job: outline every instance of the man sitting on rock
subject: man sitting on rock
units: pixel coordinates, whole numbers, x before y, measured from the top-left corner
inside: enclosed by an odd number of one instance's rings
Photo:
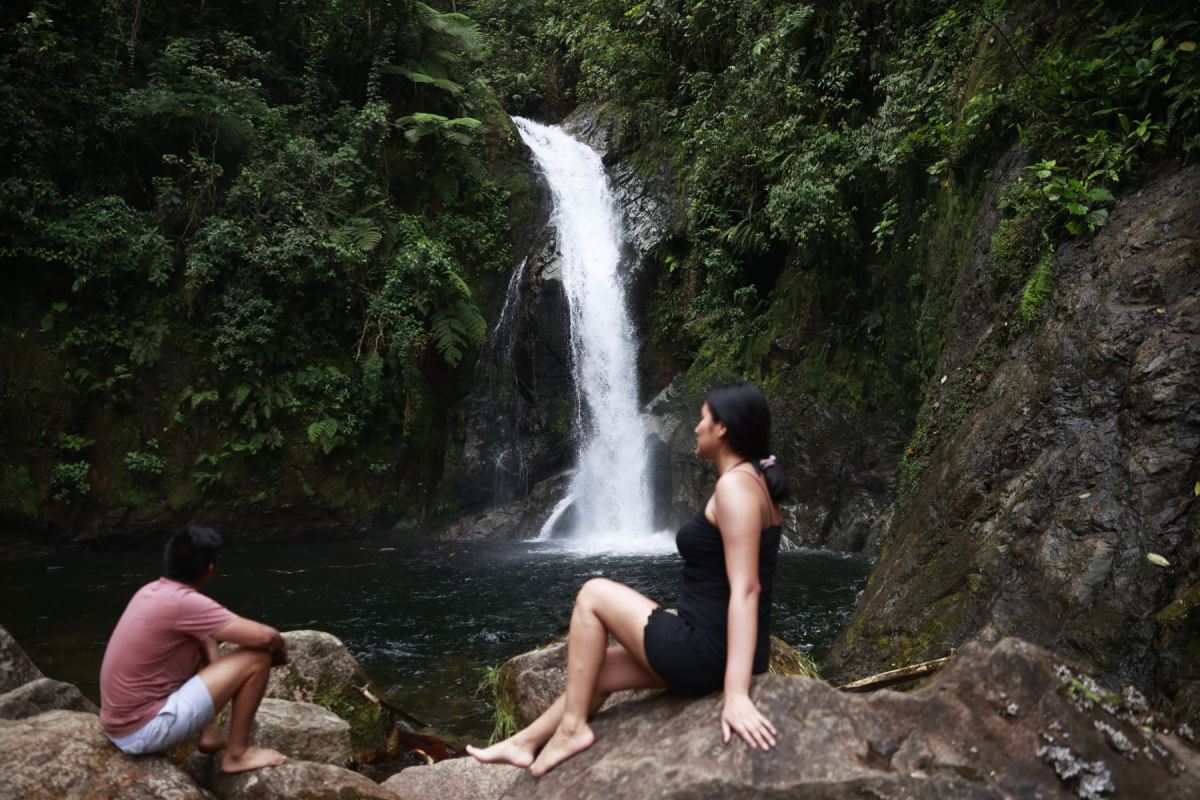
[[[171,536],[164,551],[165,576],[140,588],[126,607],[108,643],[100,674],[101,707],[100,721],[109,738],[126,754],[137,755],[164,751],[200,732],[199,749],[209,754],[225,748],[220,767],[224,772],[241,772],[284,763],[285,755],[270,749],[249,747],[250,728],[268,682],[270,667],[286,663],[286,643],[276,629],[238,616],[198,591],[213,578],[222,539],[213,529],[190,524]],[[232,700],[228,743],[214,722],[215,714]],[[218,653],[218,640],[242,646],[222,657]]]

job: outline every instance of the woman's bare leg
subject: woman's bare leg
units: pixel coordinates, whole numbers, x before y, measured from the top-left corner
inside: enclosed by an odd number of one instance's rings
[[[526,768],[532,764],[537,752],[551,737],[559,725],[565,706],[565,693],[561,695],[535,720],[516,734],[487,748],[467,747],[467,751],[478,760],[485,763],[507,763]],[[589,711],[589,716],[595,712],[613,692],[625,689],[660,688],[665,686],[659,677],[642,665],[621,646],[617,645],[607,649]]]
[[[584,619],[596,617],[598,607],[602,618],[613,622],[612,627],[606,621],[603,626],[622,644],[601,651],[602,663],[588,705],[588,714],[593,713],[613,691],[638,688],[661,688],[666,685],[650,668],[644,651],[643,632],[651,611],[658,605],[632,589],[608,580],[598,579],[587,582],[578,595],[570,629],[576,633],[582,606]],[[565,692],[531,724],[509,738],[483,749],[469,747],[468,751],[479,760],[529,766],[537,752],[557,731],[562,721],[567,701]],[[580,658],[581,648],[576,646],[573,634],[568,635],[568,688],[572,681],[571,664]]]
[[[652,674],[644,651],[643,632],[650,613],[657,607],[655,603],[631,588],[606,579],[594,579],[587,582],[578,595],[572,616],[568,640],[567,682],[562,713],[558,726],[530,768],[531,774],[539,777],[575,754],[589,747],[595,739],[587,722],[601,669],[605,660],[607,637],[610,632],[634,660]]]

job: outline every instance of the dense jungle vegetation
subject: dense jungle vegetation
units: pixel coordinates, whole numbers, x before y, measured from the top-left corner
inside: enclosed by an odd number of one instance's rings
[[[0,257],[4,263],[3,357],[0,361],[0,509],[9,520],[69,527],[102,509],[163,505],[166,517],[215,500],[278,508],[305,501],[388,517],[432,502],[454,415],[513,261],[517,229],[534,213],[531,181],[506,113],[556,120],[585,102],[620,122],[619,154],[680,200],[678,225],[656,256],[647,334],[699,383],[727,374],[749,375],[777,392],[806,391],[858,411],[891,414],[909,477],[953,424],[920,405],[941,345],[941,328],[986,171],[1012,146],[1023,148],[1024,176],[1003,198],[1004,221],[991,246],[996,296],[1009,298],[1014,332],[1037,318],[1054,281],[1049,256],[1057,242],[1103,227],[1114,198],[1158,162],[1195,158],[1200,141],[1199,22],[1192,4],[917,2],[513,0],[193,3],[53,0],[9,6],[0,16]]]
[[[1012,336],[1036,319],[1053,283],[1050,257],[1057,243],[1104,226],[1116,195],[1157,162],[1195,159],[1200,145],[1200,73],[1196,51],[1200,17],[1190,3],[1016,3],[991,0],[960,2],[653,2],[476,0],[469,10],[490,32],[492,81],[509,109],[550,115],[589,102],[621,122],[623,155],[638,161],[648,179],[666,174],[683,206],[680,232],[662,248],[650,330],[699,386],[729,375],[751,376],[781,398],[798,391],[892,420],[892,437],[904,447],[900,477],[910,487],[932,449],[962,420],[996,353],[981,352],[938,414],[922,399],[937,362],[952,291],[972,236],[971,222],[989,171],[1007,149],[1019,146],[1025,174],[1002,198],[1003,222],[991,245],[994,295],[1009,298]]]
[[[468,18],[417,2],[207,3],[115,1],[17,4],[4,11],[0,68],[0,146],[6,168],[0,188],[0,256],[5,262],[0,445],[5,452],[0,494],[7,514],[33,520],[49,503],[65,523],[91,504],[140,507],[162,500],[183,513],[208,498],[234,497],[272,507],[310,498],[333,507],[402,508],[419,498],[443,452],[446,407],[463,392],[494,295],[511,266],[511,227],[529,190],[502,109],[469,65],[483,38]]]

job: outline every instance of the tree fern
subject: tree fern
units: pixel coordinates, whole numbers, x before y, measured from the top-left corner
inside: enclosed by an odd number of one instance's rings
[[[375,221],[366,218],[356,217],[350,219],[343,225],[330,233],[330,239],[340,247],[360,250],[365,253],[371,252],[379,245],[383,238],[383,230]]]
[[[380,72],[386,74],[399,74],[416,83],[435,86],[446,91],[455,96],[460,95],[463,91],[462,85],[448,78],[430,74],[431,70],[423,65],[408,61],[405,65],[388,64],[381,67]]]
[[[413,5],[420,16],[423,25],[429,30],[450,40],[448,44],[458,50],[474,52],[482,46],[484,38],[476,24],[463,14],[454,12],[443,13],[423,3],[418,2]]]
[[[438,135],[451,142],[466,145],[471,143],[472,139],[468,132],[483,129],[483,123],[477,119],[468,117],[451,119],[441,115],[423,112],[416,113],[398,118],[393,122],[396,126],[404,130],[406,139],[414,144],[429,135]]]
[[[451,367],[457,366],[466,348],[480,346],[486,338],[486,322],[472,303],[467,298],[462,298],[448,308],[435,312],[430,324],[430,333],[435,346],[442,357]]]

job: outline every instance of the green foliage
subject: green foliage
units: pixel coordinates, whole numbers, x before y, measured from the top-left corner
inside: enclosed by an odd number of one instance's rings
[[[958,262],[944,266],[930,249],[959,239],[946,225],[970,226],[971,197],[1001,150],[1020,137],[1034,164],[1013,196],[993,245],[994,286],[1029,314],[1050,286],[1047,255],[1063,237],[1085,235],[1106,223],[1118,186],[1150,158],[1170,154],[1192,157],[1200,134],[1195,14],[1182,2],[1140,9],[1088,2],[1033,8],[996,0],[803,6],[769,0],[736,3],[501,2],[474,0],[467,7],[491,33],[495,85],[516,104],[554,103],[567,96],[601,106],[620,131],[617,147],[645,165],[652,179],[667,155],[687,204],[682,236],[672,243],[654,292],[652,331],[700,381],[721,373],[762,378],[798,373],[829,397],[852,404],[900,403],[911,410],[933,366]]]
[[[484,668],[484,673],[476,689],[475,696],[483,695],[484,699],[494,709],[494,717],[493,730],[489,738],[489,745],[510,737],[518,730],[518,726],[513,709],[497,690],[497,684],[501,670],[499,666]]]
[[[88,478],[91,467],[90,461],[84,459],[71,462],[61,462],[55,465],[50,475],[50,483],[54,490],[53,498],[61,502],[68,503],[85,496],[91,491],[91,485]]]
[[[149,480],[163,475],[166,468],[166,462],[158,453],[159,444],[157,439],[148,439],[145,444],[145,449],[141,451],[127,451],[123,458],[124,467],[136,478],[142,480]]]
[[[423,480],[442,452],[442,416],[469,379],[470,355],[487,333],[474,291],[511,266],[507,138],[495,134],[508,126],[489,90],[471,70],[485,37],[465,15],[424,4],[355,0],[279,6],[269,3],[77,4],[48,0],[24,17],[0,22],[0,147],[9,165],[0,181],[0,257],[6,261],[6,288],[30,306],[39,342],[65,365],[54,401],[33,404],[47,429],[104,411],[124,431],[138,409],[133,436],[97,435],[138,482],[163,477],[172,496],[194,496],[169,484],[182,475],[206,492],[246,495],[252,483],[270,487],[313,463],[313,446],[347,482],[379,498],[382,481]],[[67,498],[111,486],[111,480],[88,481],[87,461],[72,456],[32,467],[33,478]],[[381,473],[369,467],[407,449],[406,469]],[[0,435],[40,446],[9,423]],[[171,448],[136,447],[152,435],[172,442]],[[99,458],[98,476],[111,467]]]
[[[1033,322],[1051,291],[1052,271],[1052,254],[1048,252],[1037,264],[1023,290],[1020,305],[1020,314],[1026,325]]]

